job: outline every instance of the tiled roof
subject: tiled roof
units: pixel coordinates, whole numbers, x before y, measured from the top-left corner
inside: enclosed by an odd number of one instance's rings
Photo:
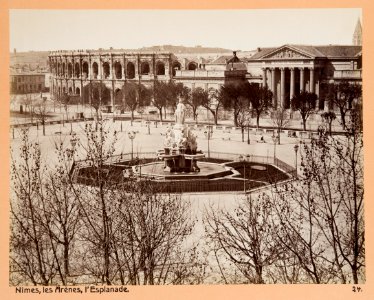
[[[260,51],[259,51],[253,55],[253,56],[249,58],[249,60],[256,59],[260,58],[268,54],[276,49],[278,49],[273,47],[271,48],[261,48]]]
[[[353,57],[357,55],[362,50],[362,46],[344,46],[335,45],[331,46],[315,46],[315,48],[322,52],[326,57]]]
[[[231,54],[230,56],[226,55],[227,56],[223,55],[225,56],[221,56],[209,63],[214,64],[226,64],[229,59],[233,58],[233,57]]]
[[[247,60],[253,60],[260,59],[279,49],[286,47],[293,49],[297,51],[297,50],[312,57],[325,57],[329,58],[334,57],[343,57],[341,58],[349,57],[353,57],[359,55],[362,50],[362,46],[342,45],[332,45],[320,46],[302,45],[298,45],[288,44],[280,47],[274,48],[263,48]]]

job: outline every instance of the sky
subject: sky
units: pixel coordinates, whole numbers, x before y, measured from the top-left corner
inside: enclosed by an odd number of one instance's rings
[[[269,9],[235,10],[34,10],[16,9],[10,10],[10,51],[16,48],[18,52],[34,50],[34,51],[113,48],[125,48],[130,49],[156,45],[173,45],[219,47],[234,50],[252,50],[258,47],[269,47],[280,46],[284,44],[301,44],[324,45],[333,44],[348,45],[352,44],[352,36],[358,19],[362,20],[362,9]]]

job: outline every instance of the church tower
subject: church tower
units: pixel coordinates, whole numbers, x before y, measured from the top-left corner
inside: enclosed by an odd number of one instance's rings
[[[357,46],[361,46],[362,44],[362,29],[360,19],[358,19],[353,36],[353,37],[352,41],[353,45]]]

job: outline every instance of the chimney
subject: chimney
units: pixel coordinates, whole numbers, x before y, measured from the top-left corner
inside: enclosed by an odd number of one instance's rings
[[[233,56],[236,57],[237,55],[236,56],[237,51],[233,51]]]
[[[260,46],[259,48],[258,46],[257,51],[260,52],[261,50]]]

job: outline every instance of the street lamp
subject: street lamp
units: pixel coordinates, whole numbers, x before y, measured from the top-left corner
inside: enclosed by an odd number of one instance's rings
[[[274,162],[275,164],[276,152],[276,143],[278,139],[279,138],[275,135],[273,135],[272,138],[274,146],[274,154],[273,156]]]
[[[135,169],[137,173],[139,170],[139,179],[141,180],[142,175],[141,171],[142,167],[142,160],[137,157],[136,156]]]
[[[244,181],[243,188],[245,194],[246,192],[246,162],[249,162],[250,160],[250,155],[245,155],[247,156],[240,155],[239,157],[239,161],[243,163],[244,171]]]
[[[207,131],[204,131],[204,134],[208,141],[208,158],[210,158],[210,141],[209,143],[211,136],[212,138],[213,132],[213,131],[211,126],[208,126]]]
[[[131,141],[131,162],[133,159],[133,140],[135,139],[136,133],[135,131],[129,131],[128,134],[128,136]]]
[[[299,147],[300,146],[296,144],[294,147],[295,155],[295,163],[296,177],[298,176],[297,167],[297,154]]]

